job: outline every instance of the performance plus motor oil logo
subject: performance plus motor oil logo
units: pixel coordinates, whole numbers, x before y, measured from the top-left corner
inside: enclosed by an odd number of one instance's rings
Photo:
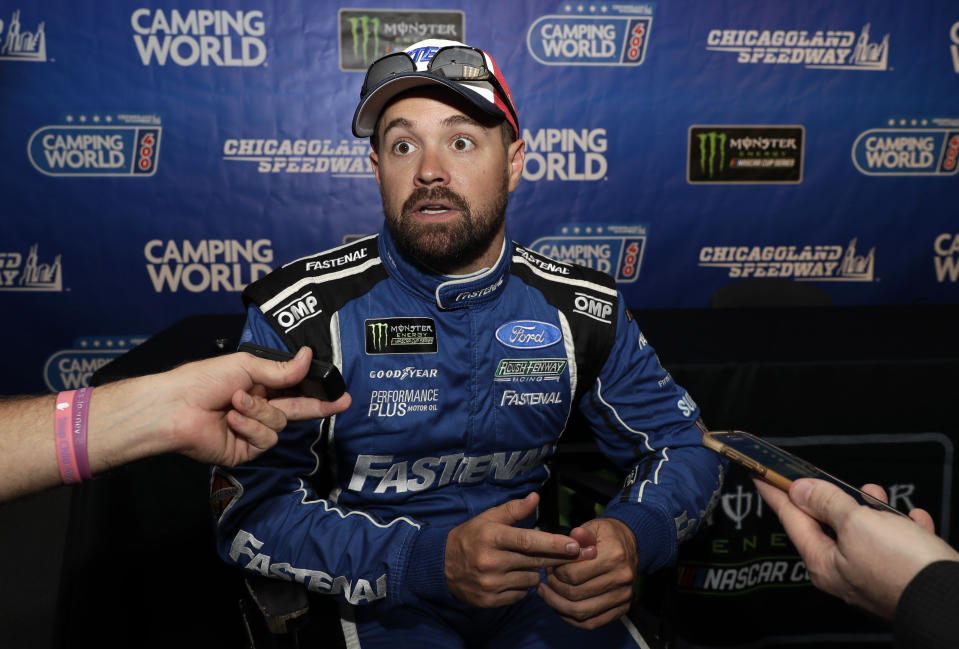
[[[271,241],[266,239],[253,240],[217,239],[195,241],[154,239],[147,242],[144,247],[147,274],[156,293],[166,292],[175,293],[184,290],[192,293],[215,292],[240,292],[249,284],[272,271],[270,264],[275,260]]]
[[[889,120],[889,127],[871,129],[860,134],[852,145],[852,162],[860,173],[867,175],[908,176],[944,176],[955,175],[959,169],[956,162],[959,157],[959,120],[952,119]]]
[[[545,65],[639,66],[644,62],[654,15],[655,3],[618,4],[614,3],[581,3],[563,4],[559,13],[542,16],[533,22],[527,33],[527,47],[534,59]]]
[[[260,10],[241,11],[194,9],[188,11],[139,8],[132,12],[130,19],[134,42],[141,62],[144,66],[154,65],[165,66],[169,63],[183,67],[190,67],[194,65],[224,67],[252,67],[264,64],[268,50],[263,39],[266,31],[264,15]]]
[[[338,21],[339,27],[339,69],[346,71],[364,71],[377,58],[391,52],[404,50],[410,45],[424,39],[441,39],[465,42],[465,13],[457,10],[398,10],[340,9]]]
[[[883,71],[888,69],[890,34],[885,34],[879,42],[872,42],[870,34],[871,24],[866,23],[858,34],[854,31],[830,29],[812,31],[795,29],[791,30],[756,28],[723,28],[710,30],[706,38],[707,50],[737,54],[739,64],[800,65],[812,69]]]
[[[25,254],[20,251],[6,251],[0,250],[0,291],[17,292],[63,292],[61,256],[57,253],[50,262],[43,262],[38,252],[39,244],[33,244]]]
[[[75,340],[72,348],[56,352],[47,359],[43,372],[45,384],[50,391],[57,392],[89,387],[92,375],[98,370],[126,352],[146,340],[147,336],[115,336],[111,337],[82,337]]]
[[[687,178],[688,183],[798,183],[802,181],[804,127],[793,125],[776,126],[764,125],[702,125],[689,127]]]
[[[729,278],[776,277],[800,281],[805,280],[851,282],[875,282],[875,246],[863,255],[857,253],[857,239],[853,238],[845,248],[840,245],[806,245],[802,246],[786,245],[764,246],[703,246],[699,254],[699,267],[727,269]]]
[[[523,180],[534,182],[542,180],[553,181],[595,181],[606,180],[608,165],[605,155],[608,147],[608,137],[606,128],[581,129],[567,128],[545,128],[536,130],[523,129],[523,139],[526,143],[526,153],[523,174]]]
[[[34,168],[44,175],[59,177],[148,177],[156,173],[162,129],[161,119],[157,115],[104,114],[84,115],[66,115],[63,125],[50,125],[39,128],[31,136],[27,145],[29,159]]]
[[[328,174],[333,178],[352,177],[374,177],[373,171],[369,157],[370,145],[366,139],[319,139],[231,138],[223,141],[223,161],[255,163],[258,173],[281,174]]]
[[[558,227],[555,235],[536,239],[529,247],[536,252],[560,262],[580,264],[612,275],[618,283],[631,283],[636,281],[639,275],[647,241],[647,224],[629,224],[581,225],[571,224]]]
[[[21,21],[21,9],[13,10],[11,17],[6,21],[0,18],[0,61],[47,62],[45,24],[42,20],[32,30],[25,28]]]

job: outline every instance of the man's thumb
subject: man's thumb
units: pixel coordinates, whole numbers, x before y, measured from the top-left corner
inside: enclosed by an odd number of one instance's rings
[[[524,498],[511,500],[501,505],[492,508],[486,511],[482,516],[486,519],[506,525],[512,526],[530,516],[535,512],[539,502],[539,497],[536,492],[532,492]]]

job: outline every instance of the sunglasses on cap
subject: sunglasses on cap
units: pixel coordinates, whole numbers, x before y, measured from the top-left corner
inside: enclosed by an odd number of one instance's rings
[[[448,46],[439,49],[427,64],[426,72],[453,81],[482,81],[490,83],[503,100],[515,122],[518,123],[518,118],[507,93],[488,66],[483,51],[467,46]],[[386,55],[375,61],[368,68],[361,91],[361,97],[366,97],[371,90],[391,77],[396,75],[418,71],[412,58],[405,52],[395,52]]]

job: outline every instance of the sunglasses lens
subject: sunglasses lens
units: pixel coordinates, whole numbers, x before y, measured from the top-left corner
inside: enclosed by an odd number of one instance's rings
[[[434,73],[455,80],[486,80],[491,76],[482,53],[472,48],[456,47],[450,47],[439,50],[430,62],[429,70]]]
[[[366,76],[361,92],[361,96],[365,96],[369,90],[391,76],[402,73],[414,71],[415,66],[409,56],[404,52],[397,52],[385,56],[379,59],[372,64],[368,70]]]

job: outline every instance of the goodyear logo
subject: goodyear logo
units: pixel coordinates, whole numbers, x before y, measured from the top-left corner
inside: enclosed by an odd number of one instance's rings
[[[34,30],[25,29],[20,21],[21,11],[18,9],[13,11],[9,20],[5,22],[0,18],[0,60],[17,61],[43,62],[47,61],[46,46],[45,23],[40,21]]]
[[[861,173],[867,175],[890,175],[905,176],[956,175],[959,155],[959,130],[912,128],[880,128],[866,131],[858,136],[853,145],[852,156],[854,164]]]
[[[464,42],[465,38],[465,13],[457,10],[402,10],[340,9],[338,14],[339,32],[339,59],[340,69],[346,71],[363,71],[376,59],[390,52],[401,51],[419,41],[427,39],[443,39]]]
[[[149,125],[115,124],[116,119],[111,115],[102,119],[109,124],[54,125],[41,127],[32,134],[27,145],[29,159],[34,168],[44,175],[62,177],[148,177],[156,173],[162,127],[157,124]],[[94,116],[95,121],[101,121],[100,116]],[[86,122],[86,116],[81,116],[82,121]]]
[[[118,337],[82,337],[75,340],[73,348],[59,351],[50,356],[45,363],[43,373],[46,386],[53,392],[89,387],[91,378],[95,372],[148,338],[144,336],[120,336]]]
[[[545,65],[582,65],[637,66],[644,62],[653,18],[653,3],[635,5],[579,4],[573,14],[556,14],[543,16],[534,21],[527,33],[527,47],[534,59]]]
[[[533,242],[529,247],[540,254],[560,262],[580,264],[612,275],[618,283],[632,283],[638,279],[646,246],[647,228],[646,224],[612,225],[592,225],[590,226],[574,225],[560,226],[557,235],[540,238]]]

